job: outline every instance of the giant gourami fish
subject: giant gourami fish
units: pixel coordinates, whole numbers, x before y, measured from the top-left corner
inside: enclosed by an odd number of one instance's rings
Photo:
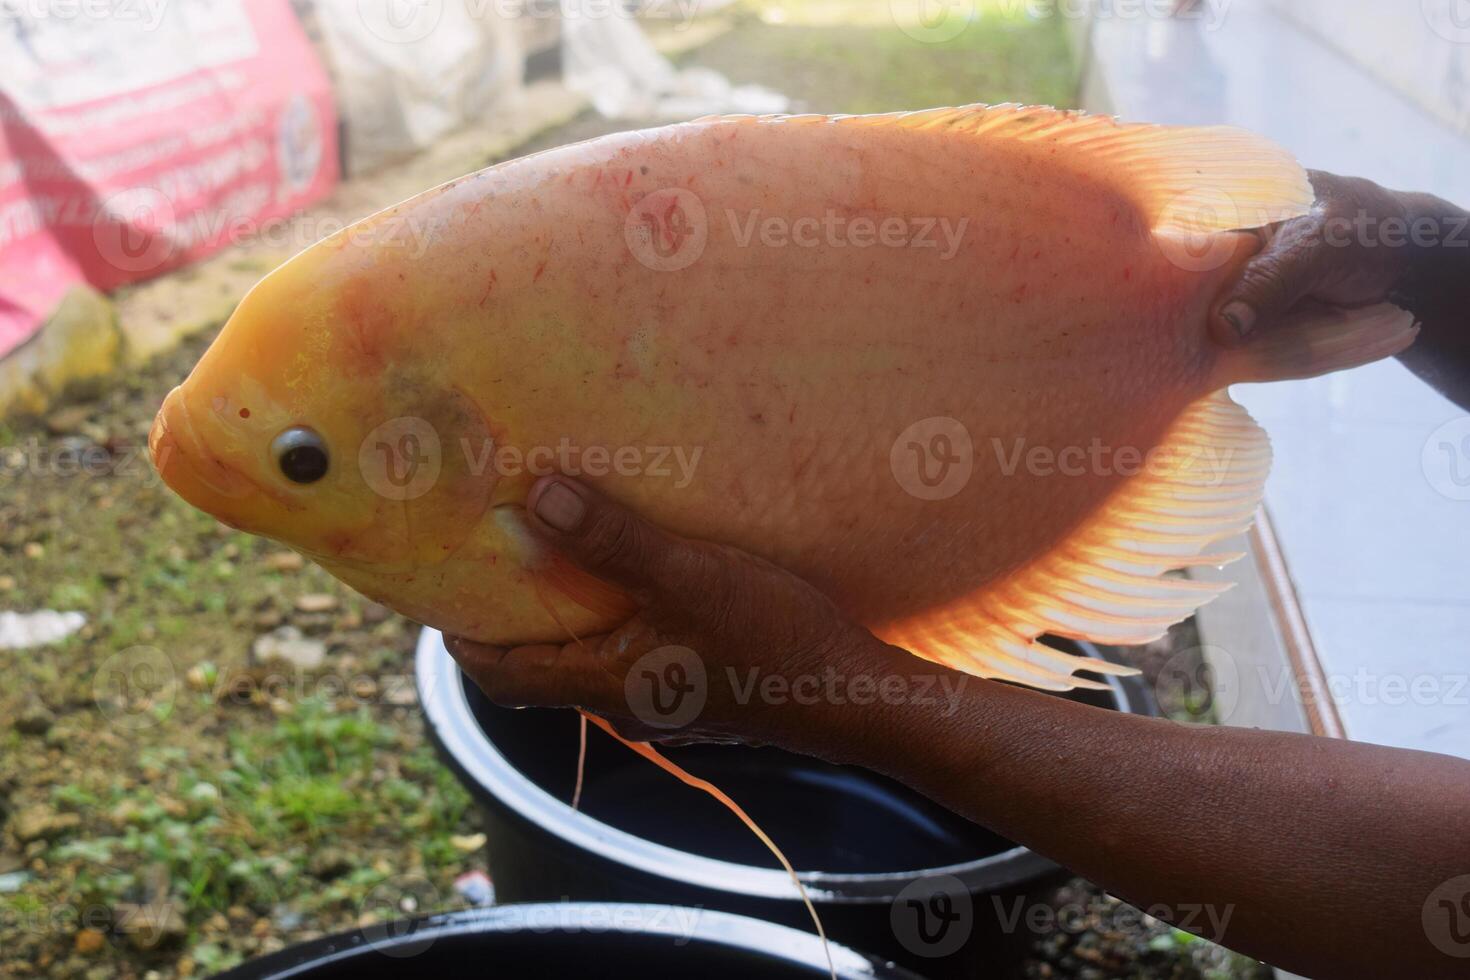
[[[1039,643],[1047,633],[1127,645],[1154,639],[1222,588],[1166,572],[1229,559],[1210,547],[1250,524],[1271,461],[1267,436],[1224,391],[1230,383],[1307,377],[1392,355],[1414,340],[1413,317],[1391,306],[1324,312],[1263,344],[1229,352],[1211,339],[1207,323],[1217,291],[1258,246],[1251,229],[1309,212],[1314,198],[1304,170],[1280,147],[1235,128],[1164,128],[1045,108],[979,106],[876,116],[723,117],[603,138],[516,159],[431,190],[322,240],[270,274],[249,293],[187,380],[167,398],[150,438],[155,464],[174,491],[227,524],[287,543],[366,595],[445,632],[495,644],[553,641],[610,630],[633,611],[625,596],[540,550],[525,526],[524,500],[540,472],[577,473],[653,520],[684,535],[736,545],[801,574],[889,642],[964,671],[1051,689],[1097,684],[1075,672],[1113,669]]]

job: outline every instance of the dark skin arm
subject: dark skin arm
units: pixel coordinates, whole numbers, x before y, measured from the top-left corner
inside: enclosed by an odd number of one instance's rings
[[[627,590],[644,611],[613,634],[570,644],[503,649],[452,640],[449,647],[472,678],[499,704],[579,706],[609,720],[630,739],[756,741],[887,773],[931,798],[1071,868],[1138,906],[1155,911],[1205,905],[1227,920],[1222,934],[1211,935],[1208,920],[1176,923],[1296,973],[1318,976],[1463,976],[1466,960],[1450,958],[1430,940],[1420,920],[1427,901],[1441,883],[1470,871],[1470,763],[1450,757],[1273,732],[1199,728],[1096,709],[936,667],[882,642],[840,614],[822,594],[795,577],[743,552],[672,536],[566,477],[538,481],[528,501],[534,532],[581,567]],[[705,703],[700,715],[679,730],[654,727],[627,701],[625,680],[644,655],[672,644],[694,651],[706,670]],[[942,706],[902,696],[859,705],[847,698],[777,699],[741,695],[751,669],[792,682],[834,671],[843,678],[891,679],[897,690],[916,691],[915,677],[935,678],[955,694]]]
[[[1366,180],[1313,171],[1310,175],[1319,200],[1312,214],[1261,232],[1264,247],[1220,298],[1211,332],[1222,345],[1238,348],[1284,325],[1290,311],[1317,303],[1354,307],[1390,300],[1414,313],[1423,327],[1415,344],[1399,356],[1401,361],[1428,383],[1463,408],[1470,410],[1470,213],[1432,195],[1390,191]]]

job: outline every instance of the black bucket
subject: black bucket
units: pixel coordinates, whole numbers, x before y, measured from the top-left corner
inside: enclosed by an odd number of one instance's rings
[[[571,809],[578,747],[578,716],[567,710],[497,708],[461,673],[435,631],[425,630],[417,652],[417,678],[429,732],[486,813],[489,864],[499,900],[514,902],[572,900],[668,903],[718,909],[811,930],[810,919],[790,879],[756,838],[720,804],[670,776],[596,730],[590,732],[581,811]],[[1026,910],[1046,899],[1067,874],[1051,862],[966,820],[894,781],[861,768],[836,766],[776,749],[710,745],[667,749],[667,757],[728,793],[771,836],[796,868],[832,939],[936,978],[996,975],[1017,961],[1029,941]],[[1107,678],[1107,692],[1071,691],[1069,699],[1131,713],[1157,714],[1155,702],[1141,678]],[[1102,657],[1090,644],[1065,644],[1072,653]]]
[[[813,936],[785,927],[715,911],[667,906],[593,903],[559,903],[536,905],[514,905],[386,923],[301,944],[249,962],[219,976],[218,980],[394,980],[405,977],[431,977],[441,980],[538,977],[596,978],[699,978],[703,980],[747,980],[753,976],[781,980],[819,980],[829,975],[825,950]],[[914,975],[836,945],[830,949],[837,975],[845,980],[919,980]]]

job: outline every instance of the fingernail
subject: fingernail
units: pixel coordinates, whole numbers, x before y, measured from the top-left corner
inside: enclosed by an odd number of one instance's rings
[[[1222,317],[1229,323],[1241,339],[1247,338],[1255,326],[1256,312],[1250,305],[1242,301],[1235,301],[1226,305],[1221,312]]]
[[[559,531],[568,532],[574,531],[580,524],[586,512],[586,505],[580,496],[562,484],[553,482],[542,491],[535,505],[535,512],[542,521]]]

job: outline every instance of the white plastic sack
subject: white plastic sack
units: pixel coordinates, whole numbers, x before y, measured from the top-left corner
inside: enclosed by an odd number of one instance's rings
[[[776,113],[786,111],[790,102],[782,94],[754,85],[735,86],[717,72],[697,67],[680,71],[657,51],[631,16],[616,14],[590,16],[581,0],[562,0],[563,18],[562,42],[564,82],[569,88],[587,96],[599,114],[612,119],[679,120],[719,113]]]
[[[31,613],[0,612],[0,650],[23,650],[50,645],[59,642],[80,630],[86,623],[85,615],[77,612],[61,612],[43,610]]]
[[[524,72],[524,55],[514,21],[497,15],[497,5],[476,0],[322,0],[313,6],[327,59],[333,70],[341,113],[345,121],[346,170],[350,174],[360,174],[414,154],[442,136],[482,118],[487,111],[518,94]]]

